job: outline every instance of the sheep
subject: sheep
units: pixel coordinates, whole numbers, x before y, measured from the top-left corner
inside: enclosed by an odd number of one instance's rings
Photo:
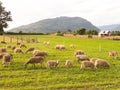
[[[95,61],[100,58],[91,58],[90,61],[91,62],[94,64],[95,64]]]
[[[0,52],[7,52],[6,48],[0,48]]]
[[[31,47],[32,48],[27,49],[25,53],[33,51],[35,48]]]
[[[75,57],[77,55],[84,55],[84,52],[81,50],[76,50],[74,53]]]
[[[43,45],[49,46],[50,44],[49,40],[47,43],[46,41],[42,43],[45,44]]]
[[[11,48],[12,46],[11,45],[7,45],[6,48]]]
[[[73,60],[66,60],[65,66],[68,67],[72,67],[73,62],[71,61]]]
[[[56,44],[55,49],[60,49],[60,47],[61,46],[57,45]]]
[[[44,57],[48,55],[47,52],[38,52],[33,56],[43,56]]]
[[[34,55],[39,52],[41,51],[38,50],[34,50],[33,52],[33,56]]]
[[[2,64],[3,65],[5,66],[8,62],[9,63],[11,64],[12,63],[13,55],[9,53],[4,53],[0,55],[0,57],[1,55],[3,59]]]
[[[85,55],[76,55],[76,58],[77,62],[84,60],[89,60],[89,58]]]
[[[101,59],[97,59],[95,62],[95,66],[96,68],[102,66],[102,67],[106,67],[109,68],[110,66],[110,64],[105,60]]]
[[[66,49],[65,45],[61,45],[59,46],[60,48],[58,49],[62,50],[65,50]]]
[[[88,61],[82,61],[81,64],[81,68],[79,69],[83,69],[82,70],[86,68],[86,67],[90,67],[91,69],[96,70],[96,68],[94,64],[92,62]]]
[[[20,44],[20,48],[25,47],[23,48],[27,48],[27,46],[23,44]]]
[[[24,54],[24,53],[21,48],[16,48],[14,51],[14,53],[20,53]]]
[[[15,50],[16,46],[11,46],[11,49],[14,50]]]
[[[58,66],[59,62],[59,60],[51,60],[47,61],[46,65],[47,63],[47,68],[56,67]]]
[[[71,43],[70,48],[74,48],[76,47],[72,44]]]
[[[17,45],[20,45],[22,43],[18,42],[17,41]]]
[[[117,51],[109,51],[109,56],[113,56],[116,60],[118,58],[118,54]]]
[[[8,44],[4,41],[1,41],[0,43],[3,44]]]
[[[38,63],[40,63],[42,68],[42,62],[43,64],[44,59],[40,56],[34,56],[36,57],[32,57],[24,64],[25,68],[26,68],[28,64],[33,64],[34,66],[35,69],[35,64]]]

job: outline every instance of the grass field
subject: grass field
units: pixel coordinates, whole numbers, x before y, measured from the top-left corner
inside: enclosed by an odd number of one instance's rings
[[[10,65],[4,67],[0,64],[0,90],[25,90],[53,90],[57,89],[62,90],[109,90],[120,90],[120,59],[114,60],[114,58],[108,56],[108,52],[111,50],[116,50],[120,55],[120,41],[107,40],[97,39],[77,38],[70,37],[52,36],[39,35],[37,36],[29,36],[32,37],[37,37],[39,41],[39,43],[24,43],[29,47],[34,47],[42,51],[47,51],[48,55],[45,59],[43,67],[41,68],[39,64],[37,64],[35,70],[32,65],[28,65],[27,69],[25,69],[23,64],[31,57],[33,56],[32,53],[24,54],[15,54],[11,49],[7,49],[7,51],[13,54],[14,58],[14,62]],[[95,71],[94,71],[89,68],[84,69],[86,70],[80,70],[80,63],[77,63],[75,58],[74,53],[75,50],[83,50],[89,58],[94,58],[92,57],[101,58],[106,60],[111,64],[110,69],[99,68]],[[48,60],[60,60],[60,64],[59,64],[58,68],[47,69],[46,66],[46,61]],[[54,47],[57,44],[63,44],[65,45],[67,49],[66,50],[58,51],[60,50],[55,50]],[[73,67],[69,68],[65,68],[65,62],[68,58],[69,59],[73,60]],[[50,41],[50,46],[47,46],[43,45],[44,40],[45,41]],[[73,43],[76,47],[75,49],[72,49],[68,46]],[[0,43],[0,47],[4,47],[7,45],[1,44]],[[23,48],[23,51],[26,51],[26,48]],[[16,45],[16,43],[12,43],[12,45]],[[24,36],[22,37],[26,37],[28,36]],[[1,60],[0,63],[2,62]]]

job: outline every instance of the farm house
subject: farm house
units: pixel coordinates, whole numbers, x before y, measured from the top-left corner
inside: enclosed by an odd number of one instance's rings
[[[103,30],[99,32],[98,35],[100,37],[106,36],[110,36],[111,34],[111,32],[109,31],[103,31]]]

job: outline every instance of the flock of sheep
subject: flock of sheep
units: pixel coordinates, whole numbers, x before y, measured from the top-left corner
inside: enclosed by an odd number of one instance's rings
[[[99,67],[105,67],[109,68],[110,66],[110,65],[107,60],[105,60],[97,58],[93,58],[89,59],[85,53],[81,50],[76,50],[74,53],[75,59],[76,57],[76,62],[81,62],[81,66],[80,69],[84,69],[88,67],[89,67],[93,70],[95,70]],[[10,45],[8,45],[4,48],[0,48],[0,53],[1,51],[0,58],[1,60],[2,58],[2,65],[5,66],[8,64],[6,63],[12,63],[13,57],[13,55],[12,54],[7,52],[7,48],[11,49],[15,52],[13,53],[20,53],[24,54],[23,50],[22,49],[23,47],[26,48],[28,47],[26,45],[21,43],[17,43],[18,47]],[[44,51],[37,50],[33,47],[31,47],[29,48],[24,52],[26,53],[31,52],[33,53],[33,57],[30,57],[29,60],[24,63],[24,65],[26,68],[28,64],[33,64],[35,66],[36,63],[40,63],[42,68],[42,65],[46,56],[48,56],[48,53],[46,52],[42,52]],[[47,68],[56,67],[58,67],[60,61],[58,60],[47,60],[46,65]],[[69,68],[73,66],[73,60],[66,60],[65,65],[65,66]],[[118,57],[118,53],[115,51],[110,51],[109,54],[109,56],[113,56],[116,60]],[[56,45],[54,48],[57,50],[64,50],[66,49],[65,45]],[[48,42],[44,42],[43,44],[47,46],[51,45],[50,44],[49,40]],[[72,44],[71,43],[70,48],[74,48],[76,47]]]

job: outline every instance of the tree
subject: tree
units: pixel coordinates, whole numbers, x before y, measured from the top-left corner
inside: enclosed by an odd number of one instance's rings
[[[89,30],[85,32],[87,33],[85,34],[90,35],[98,35],[98,31],[94,30]]]
[[[8,27],[8,23],[6,22],[11,21],[12,21],[11,14],[11,12],[10,11],[6,11],[5,9],[6,8],[2,6],[2,2],[0,0],[0,34],[3,34],[4,33],[4,29],[2,28],[7,28]]]
[[[77,29],[76,33],[80,35],[84,35],[86,31],[86,29],[82,27],[82,28]]]

